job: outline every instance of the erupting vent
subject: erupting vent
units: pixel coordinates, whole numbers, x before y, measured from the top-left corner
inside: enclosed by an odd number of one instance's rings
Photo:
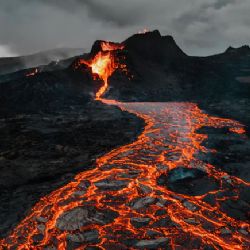
[[[97,91],[96,96],[96,100],[100,99],[103,94],[104,94],[108,87],[108,79],[113,73],[116,69],[120,68],[123,70],[126,68],[125,65],[118,62],[115,57],[115,52],[118,50],[122,50],[124,47],[124,45],[108,42],[102,42],[101,44],[101,48],[102,50],[97,53],[94,58],[88,61],[81,61],[80,64],[83,63],[87,65],[92,69],[92,73],[97,75],[104,81],[104,85]]]
[[[30,77],[35,75],[39,73],[39,72],[38,68],[36,68],[30,72],[26,74],[26,77]]]
[[[100,51],[90,62],[86,62],[87,65],[92,68],[92,73],[96,74],[104,81],[104,85],[100,88],[96,94],[96,99],[98,99],[103,95],[106,90],[108,86],[108,79],[112,74],[115,70],[114,58],[113,57],[111,53],[112,52],[103,53],[105,52]]]
[[[117,50],[121,49],[120,50],[124,49],[124,45],[120,44],[118,44],[110,42],[102,42],[101,45],[102,50],[105,51],[112,51]]]

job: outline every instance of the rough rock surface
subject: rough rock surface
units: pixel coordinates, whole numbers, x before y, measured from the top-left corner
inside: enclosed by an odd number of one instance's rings
[[[56,227],[60,229],[61,230],[73,230],[80,229],[80,228],[89,224],[99,224],[103,225],[108,224],[114,220],[114,219],[117,215],[117,213],[111,210],[100,211],[95,208],[90,206],[91,207],[77,207],[73,209],[68,211],[58,218],[56,225]]]
[[[192,196],[201,195],[206,193],[212,190],[216,190],[218,186],[218,183],[210,177],[206,176],[208,175],[203,171],[198,169],[178,167],[168,172],[168,174],[163,174],[159,176],[158,180],[158,184],[167,186],[170,189],[178,193],[187,194]]]
[[[61,110],[60,112],[36,114],[16,114],[9,117],[1,116],[0,121],[0,167],[1,171],[0,182],[1,191],[0,198],[0,236],[4,236],[8,231],[12,227],[22,219],[24,215],[40,198],[61,186],[65,184],[74,177],[76,173],[95,167],[94,164],[97,157],[120,145],[126,144],[133,140],[140,132],[144,125],[144,122],[135,116],[125,112],[121,112],[118,108],[106,105],[96,102],[76,106],[71,110]]]
[[[165,250],[168,244],[169,240],[168,238],[157,238],[159,239],[151,240],[142,240],[137,243],[136,244],[135,246],[141,249],[155,249],[159,248],[164,247]]]

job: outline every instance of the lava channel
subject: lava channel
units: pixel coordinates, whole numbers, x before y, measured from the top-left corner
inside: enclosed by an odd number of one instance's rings
[[[219,201],[214,207],[203,201],[203,196],[192,196],[177,194],[166,187],[158,185],[157,181],[158,177],[180,166],[201,169],[214,179],[220,183],[218,190],[210,192],[220,192],[224,190],[226,180],[222,178],[227,173],[217,170],[214,166],[205,163],[195,157],[198,152],[210,152],[200,144],[208,137],[204,134],[199,134],[195,131],[204,126],[208,126],[216,128],[227,127],[232,128],[234,132],[242,133],[243,127],[239,123],[231,120],[214,117],[204,114],[194,103],[124,103],[114,102],[122,109],[137,115],[146,121],[145,131],[133,143],[120,147],[97,159],[95,169],[83,172],[77,175],[73,181],[43,198],[35,205],[30,213],[14,230],[7,238],[1,241],[2,249],[71,249],[71,241],[77,241],[80,250],[92,246],[102,249],[140,249],[142,245],[164,243],[163,247],[159,245],[156,249],[180,249],[179,247],[185,245],[181,249],[191,249],[192,244],[198,241],[201,249],[207,246],[217,249],[244,249],[249,240],[246,236],[240,233],[241,228],[250,228],[248,223],[239,221],[230,217],[221,210]],[[241,185],[250,185],[233,176],[229,176],[231,183],[231,188],[236,189]],[[221,230],[230,227],[230,235],[221,235]],[[88,235],[92,235],[97,240],[92,241]],[[170,157],[177,154],[179,157]]]

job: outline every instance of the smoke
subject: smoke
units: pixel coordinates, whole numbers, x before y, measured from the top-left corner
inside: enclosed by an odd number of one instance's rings
[[[17,56],[17,54],[13,53],[10,47],[6,45],[1,45],[0,43],[0,57],[10,57]]]
[[[121,1],[105,0],[68,0],[64,1],[58,0],[14,0],[8,1],[4,0],[0,0],[0,44],[6,44],[12,49],[12,53],[17,54],[25,54],[48,49],[66,47],[71,47],[84,48],[89,50],[93,42],[97,39],[120,41],[124,40],[130,35],[144,28],[153,29],[159,29],[161,33],[173,35],[179,45],[188,53],[194,55],[202,55],[211,54],[223,51],[228,45],[237,46],[250,43],[250,0],[244,0],[239,1],[233,0],[208,0],[204,1],[196,0],[154,0],[125,0]]]

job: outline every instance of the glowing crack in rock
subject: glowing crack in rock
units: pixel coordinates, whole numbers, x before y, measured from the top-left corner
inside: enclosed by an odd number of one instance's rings
[[[38,67],[37,69],[36,67],[34,70],[26,74],[26,77],[30,77],[34,76],[39,73]]]

